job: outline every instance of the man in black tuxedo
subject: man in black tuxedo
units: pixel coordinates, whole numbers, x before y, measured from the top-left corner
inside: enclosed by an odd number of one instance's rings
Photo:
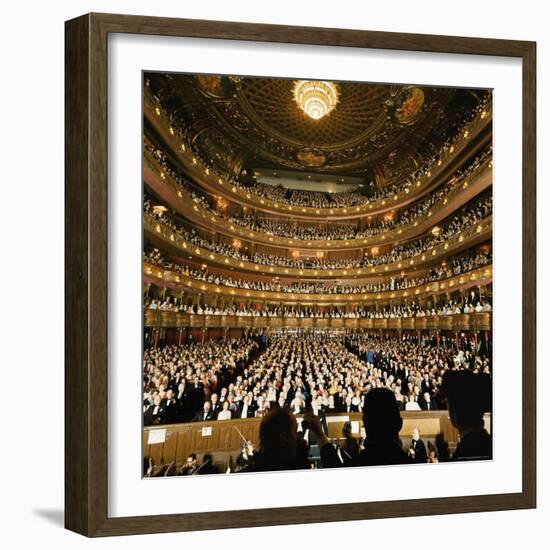
[[[426,411],[436,410],[438,409],[436,400],[431,395],[429,392],[425,392],[422,396],[422,398],[418,401],[420,406],[422,410],[428,410]]]
[[[421,390],[422,394],[428,393],[431,394],[434,392],[434,385],[432,380],[430,380],[429,374],[425,373],[422,380],[421,385]]]
[[[424,443],[420,438],[420,433],[417,427],[412,430],[412,438],[410,447],[408,453],[409,456],[414,463],[427,463],[427,454],[426,447]]]
[[[174,397],[174,393],[170,388],[166,393],[166,397],[162,403],[162,407],[164,408],[164,422],[170,424],[178,422],[178,406],[175,398]]]
[[[194,422],[199,422],[215,420],[211,410],[211,402],[209,401],[205,401],[203,406],[203,410],[198,412],[193,419]]]
[[[156,394],[154,398],[154,402],[148,407],[144,413],[144,425],[151,425],[160,424],[164,422],[165,412],[162,406],[161,402],[161,398],[159,394]]]
[[[250,397],[249,395],[245,395],[242,401],[238,411],[235,417],[238,418],[253,418],[255,415],[255,409],[251,403]]]
[[[191,409],[190,394],[191,388],[189,384],[187,384],[185,379],[183,379],[178,386],[176,395],[175,397],[178,409],[177,422],[187,422],[191,419],[193,415],[193,411]]]
[[[189,396],[190,408],[193,414],[200,410],[204,401],[204,385],[200,381],[198,376],[195,376],[191,385]]]
[[[213,414],[214,417],[217,418],[217,416],[222,409],[222,405],[219,400],[218,395],[217,393],[213,393],[211,396],[211,410]]]

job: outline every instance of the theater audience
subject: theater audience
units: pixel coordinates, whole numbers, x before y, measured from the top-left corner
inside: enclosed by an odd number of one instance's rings
[[[256,307],[231,306],[223,308],[199,305],[189,306],[183,305],[177,297],[167,296],[163,301],[152,298],[146,298],[144,304],[146,309],[159,309],[165,311],[181,312],[193,315],[210,315],[246,317],[321,318],[330,319],[339,318],[358,319],[362,318],[375,319],[386,319],[424,317],[461,314],[471,312],[490,312],[492,308],[490,298],[481,298],[475,295],[472,301],[467,300],[462,303],[455,301],[441,303],[430,308],[413,301],[406,305],[367,307],[347,309],[340,307],[323,306],[323,308],[306,306],[266,305],[260,308]],[[426,391],[423,385],[422,390]]]
[[[428,440],[427,450],[418,428],[414,428],[408,454],[403,450],[399,436],[403,423],[395,394],[389,387],[376,385],[364,395],[362,410],[364,436],[360,442],[353,438],[350,423],[345,424],[342,432],[343,438],[335,444],[328,439],[319,417],[311,411],[305,412],[300,430],[294,413],[282,403],[265,411],[260,426],[260,449],[255,453],[250,441],[244,441],[234,466],[230,466],[228,471],[255,472],[312,468],[309,456],[311,445],[319,446],[322,467],[363,466],[409,464],[432,464],[449,460],[448,444],[440,433],[436,438],[435,444]],[[473,460],[490,459],[492,455],[492,441],[483,424],[483,414],[491,411],[490,378],[483,374],[476,374],[471,370],[462,368],[458,370],[447,370],[442,377],[442,394],[448,404],[451,421],[460,433],[460,441],[453,456],[453,460]],[[144,477],[219,473],[210,455],[205,454],[199,466],[195,454],[191,454],[184,465],[178,468],[174,463],[155,467],[147,456],[144,460]],[[229,396],[224,402],[224,411],[230,400]],[[297,393],[302,394],[301,385]]]
[[[425,409],[446,406],[439,397],[443,374],[450,370],[465,370],[475,373],[491,373],[491,364],[481,342],[465,337],[458,340],[443,337],[439,340],[410,338],[378,338],[355,332],[338,336],[306,334],[296,335],[274,335],[267,340],[265,351],[259,355],[257,342],[252,339],[223,341],[210,340],[204,343],[193,343],[146,350],[144,354],[144,421],[146,425],[168,423],[164,402],[175,403],[174,416],[168,418],[179,421],[207,421],[217,419],[262,417],[273,407],[288,407],[297,414],[313,409],[319,417],[336,412],[361,412],[364,408],[364,398],[372,388],[387,387],[393,392],[399,406],[408,410],[420,410],[419,399],[422,386],[425,391],[420,401]],[[213,402],[218,412],[213,413]],[[178,392],[175,399],[174,387]]]
[[[430,208],[445,196],[456,184],[446,186],[442,191],[431,193],[420,202],[390,216],[386,215],[377,221],[370,221],[363,227],[357,222],[304,225],[284,219],[233,215],[229,216],[219,212],[211,206],[206,198],[192,194],[192,199],[204,209],[210,218],[214,217],[233,225],[237,225],[247,230],[262,234],[301,240],[339,240],[362,239],[375,236],[412,223],[418,218],[427,214]],[[212,242],[201,236],[193,228],[187,229],[164,211],[152,207],[148,199],[144,204],[144,212],[191,243],[228,256],[249,261],[254,260],[244,252],[231,245],[218,242]],[[446,232],[452,231],[454,233],[490,214],[492,209],[492,199],[488,197],[482,199],[475,199],[465,206],[444,222]]]
[[[159,259],[158,251],[153,249],[152,254],[147,254],[144,259],[167,270],[171,270],[195,280],[228,287],[249,290],[292,293],[297,294],[346,294],[373,293],[407,289],[421,286],[429,283],[458,275],[491,263],[492,257],[491,252],[485,252],[474,255],[466,254],[451,261],[448,266],[446,259],[441,266],[430,269],[426,274],[415,277],[409,277],[405,275],[393,276],[376,283],[351,284],[332,279],[324,282],[312,282],[304,280],[283,283],[275,279],[271,282],[237,278],[210,273],[206,267],[195,269],[186,264],[184,265]],[[162,304],[155,303],[153,309],[162,309]],[[149,309],[151,304],[146,304]]]
[[[486,189],[425,232],[405,241],[409,228],[416,227],[454,197],[453,190],[467,187],[467,182],[493,161],[491,146],[465,161],[446,178],[432,179],[433,187],[424,193],[421,180],[454,151],[454,142],[487,106],[487,97],[468,115],[459,114],[451,131],[446,130],[427,162],[405,181],[394,180],[385,186],[366,181],[350,191],[330,193],[300,190],[262,183],[249,171],[236,176],[217,174],[216,160],[205,160],[177,124],[178,114],[167,113],[183,151],[192,150],[194,164],[222,185],[231,184],[231,192],[303,208],[332,209],[390,201],[384,214],[345,216],[317,221],[272,209],[272,214],[214,195],[182,172],[173,153],[167,154],[146,138],[145,157],[149,167],[202,217],[243,236],[245,228],[253,241],[256,233],[307,242],[291,244],[312,251],[311,258],[295,257],[280,247],[275,254],[232,238],[230,231],[213,234],[149,199],[143,204],[147,243],[143,258],[147,273],[163,271],[167,289],[147,288],[144,305],[147,310],[180,313],[189,326],[228,327],[195,316],[226,316],[331,319],[401,319],[491,312],[491,302],[476,285],[474,271],[492,264],[492,253],[479,234],[489,226],[481,226],[492,214],[492,197]],[[484,412],[492,412],[490,340],[481,332],[452,333],[448,330],[429,334],[411,331],[373,334],[358,330],[261,333],[243,318],[239,338],[209,339],[206,330],[199,339],[192,330],[184,344],[164,345],[175,340],[163,321],[173,316],[146,313],[146,319],[163,319],[144,345],[142,418],[146,427],[191,422],[207,422],[217,430],[236,430],[243,443],[237,456],[230,455],[225,472],[258,472],[298,469],[433,463],[492,458],[492,439],[484,424]],[[358,304],[353,295],[410,289],[406,301],[356,307],[273,304],[270,296],[255,294],[242,303],[223,297],[236,289],[294,294],[349,295],[350,304]],[[445,408],[460,437],[455,451],[440,433],[434,440],[414,427],[407,451],[399,436],[403,426],[401,411],[418,411],[403,416],[414,418]],[[143,457],[143,477],[163,477],[221,473],[208,451],[201,456],[191,452],[183,464]],[[263,266],[324,270],[383,266],[406,261],[407,266],[398,275],[395,264],[379,277],[359,272],[328,280],[321,274],[280,277],[266,275]],[[340,412],[348,420],[362,416],[361,437],[352,432],[352,421],[345,421],[340,438],[328,439],[328,426]],[[254,417],[260,419],[258,449],[234,426]],[[189,248],[194,252],[175,262],[152,246],[169,239],[177,250]],[[197,300],[170,282],[188,277],[189,291],[214,283],[219,299],[201,291]],[[351,253],[339,253],[339,246],[317,255],[315,241],[345,239]],[[399,236],[375,247],[358,249],[377,237],[400,227]],[[412,192],[408,205],[390,209],[397,194]],[[257,270],[229,271],[236,264],[228,259],[254,263]],[[422,290],[438,289],[429,300],[416,301]],[[312,295],[287,301],[323,304]],[[476,247],[454,246],[475,235]],[[219,265],[215,268],[197,260],[201,254]],[[446,251],[449,243],[453,246],[442,261],[435,251]],[[461,275],[458,289],[447,280]],[[472,327],[486,317],[471,315]],[[328,303],[343,303],[343,298],[329,298]],[[349,326],[354,323],[329,323],[333,326]],[[328,323],[306,323],[320,328]]]

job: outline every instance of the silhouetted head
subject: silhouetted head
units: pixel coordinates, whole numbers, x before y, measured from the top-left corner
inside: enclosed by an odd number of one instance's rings
[[[262,419],[260,426],[260,442],[261,448],[267,459],[280,463],[293,461],[296,454],[296,446],[298,437],[297,432],[297,423],[293,414],[286,408],[277,407],[270,410]]]
[[[444,374],[441,391],[447,403],[452,424],[462,433],[467,430],[483,428],[483,413],[492,411],[492,392],[490,376],[485,374],[475,374],[469,371],[449,371]]]
[[[367,438],[376,439],[397,439],[403,423],[394,393],[389,388],[376,388],[371,390],[366,394],[363,409],[363,419]]]

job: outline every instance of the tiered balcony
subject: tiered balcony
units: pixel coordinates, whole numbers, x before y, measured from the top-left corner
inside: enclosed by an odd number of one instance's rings
[[[165,269],[144,261],[144,282],[149,283],[162,287],[169,287],[178,291],[190,292],[235,298],[239,298],[245,301],[276,303],[299,303],[303,305],[329,305],[381,303],[396,303],[405,301],[409,299],[459,290],[464,290],[473,286],[484,286],[492,282],[492,265],[476,269],[458,276],[413,287],[403,290],[376,292],[367,292],[344,294],[329,294],[297,293],[281,291],[269,291],[246,289],[216,284],[195,279],[181,273]]]
[[[189,220],[199,225],[223,234],[231,238],[237,238],[261,243],[268,246],[300,248],[308,250],[349,250],[366,247],[379,246],[412,238],[428,230],[484,190],[492,185],[492,161],[487,161],[465,180],[457,184],[440,203],[435,205],[427,212],[409,224],[384,231],[377,235],[350,239],[336,239],[310,240],[271,235],[264,232],[252,230],[228,221],[193,201],[190,195],[167,174],[159,163],[149,153],[145,153],[144,172],[145,181],[164,201]]]
[[[443,258],[490,239],[492,235],[492,216],[488,216],[480,222],[454,235],[446,241],[410,258],[401,261],[373,266],[342,268],[296,268],[262,264],[239,259],[220,254],[198,246],[188,241],[178,233],[172,230],[169,226],[148,213],[144,213],[144,232],[149,239],[163,249],[168,249],[176,253],[192,256],[196,261],[205,262],[228,269],[237,268],[241,271],[263,275],[316,278],[336,278],[384,274],[388,274],[406,269],[422,267],[440,262]]]

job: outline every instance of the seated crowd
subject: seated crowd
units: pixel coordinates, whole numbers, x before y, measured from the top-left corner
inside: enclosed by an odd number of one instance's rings
[[[262,417],[271,407],[289,407],[296,415],[310,409],[324,422],[328,414],[339,412],[357,412],[363,410],[366,395],[374,388],[384,387],[391,390],[400,408],[407,410],[434,409],[442,407],[441,394],[442,378],[446,371],[457,370],[489,374],[491,370],[486,341],[480,343],[468,338],[457,340],[441,337],[437,341],[393,338],[385,340],[355,333],[344,336],[306,334],[271,336],[266,346],[251,339],[219,341],[210,340],[204,343],[190,342],[184,345],[149,349],[145,351],[143,365],[144,417],[145,425],[236,418]]]
[[[376,283],[356,284],[349,284],[334,280],[323,282],[314,282],[301,280],[285,283],[274,280],[270,282],[266,281],[257,281],[210,273],[207,267],[200,269],[195,269],[187,265],[165,261],[158,249],[154,249],[145,255],[144,259],[167,270],[172,270],[194,279],[218,285],[242,289],[263,291],[305,294],[349,294],[381,292],[407,289],[461,274],[491,263],[492,259],[490,252],[480,253],[473,256],[469,254],[454,259],[449,263],[430,269],[425,275],[414,277],[408,277],[404,275],[393,276]]]
[[[407,305],[384,306],[377,308],[345,308],[328,306],[315,308],[306,306],[267,305],[254,307],[234,306],[221,308],[207,305],[186,305],[176,297],[168,296],[163,299],[145,297],[144,304],[144,309],[186,313],[193,315],[203,315],[265,317],[275,317],[336,319],[341,318],[359,319],[363,318],[377,319],[411,318],[418,317],[445,316],[468,313],[487,313],[492,311],[490,300],[480,298],[472,291],[472,295],[461,303],[452,300],[444,304],[431,307],[426,307],[413,302]]]
[[[398,211],[397,215],[385,217],[372,221],[369,216],[366,227],[362,228],[356,223],[339,224],[335,223],[316,225],[304,225],[281,219],[247,215],[228,215],[218,210],[212,205],[209,196],[203,193],[193,190],[189,182],[184,187],[185,192],[191,196],[192,200],[207,210],[209,214],[252,231],[263,233],[270,235],[306,240],[343,240],[376,236],[385,232],[411,223],[428,212],[430,208],[439,202],[455,187],[459,180],[471,174],[472,166],[479,167],[490,153],[486,152],[472,160],[470,164],[455,175],[449,182],[439,189],[430,193],[419,201]],[[186,181],[180,174],[177,181]],[[169,173],[173,174],[177,172],[173,167]]]
[[[170,349],[168,353],[149,360],[158,363],[145,372],[144,385],[154,402],[145,409],[146,418],[150,418],[150,408],[160,411],[152,423],[162,423],[167,410],[185,406],[185,400],[194,399],[196,408],[202,399],[202,408],[191,418],[198,420],[261,417],[259,450],[243,437],[241,451],[235,460],[231,457],[225,473],[359,466],[434,463],[451,460],[486,460],[492,458],[492,438],[485,429],[483,415],[492,410],[490,364],[471,340],[445,341],[436,346],[427,342],[391,340],[384,341],[357,335],[348,340],[314,336],[275,339],[264,354],[252,359],[249,366],[235,362],[233,377],[204,365],[204,354],[200,358],[202,381],[178,360],[178,349]],[[419,410],[421,406],[425,409],[448,408],[451,421],[460,434],[460,440],[452,456],[442,433],[426,446],[417,427],[412,430],[409,448],[405,450],[399,434],[403,425],[400,410]],[[144,457],[144,477],[211,474],[220,473],[209,454],[205,454],[200,464],[193,452],[184,464],[154,464],[148,457]],[[352,437],[351,423],[344,424],[342,438],[331,440],[327,437],[327,415],[337,412],[362,412],[364,430],[360,439]],[[177,399],[168,372],[174,376],[187,371],[178,380]],[[320,460],[313,460],[311,449],[317,447]],[[186,383],[192,378],[192,388],[186,392]],[[171,359],[163,367],[160,358]],[[219,388],[220,381],[228,385]]]
[[[437,235],[430,233],[411,241],[394,246],[390,251],[379,254],[366,255],[363,260],[359,259],[342,259],[336,260],[320,258],[313,258],[306,261],[302,259],[277,255],[255,253],[251,254],[228,244],[212,242],[199,235],[195,229],[186,229],[182,226],[177,224],[166,214],[152,209],[150,201],[144,201],[144,211],[177,233],[190,243],[210,251],[240,260],[266,265],[299,268],[327,269],[371,267],[377,265],[393,263],[407,259],[420,254],[433,247],[444,242],[465,229],[474,225],[492,213],[492,198],[487,198],[464,209],[451,217],[442,225],[441,230]]]

